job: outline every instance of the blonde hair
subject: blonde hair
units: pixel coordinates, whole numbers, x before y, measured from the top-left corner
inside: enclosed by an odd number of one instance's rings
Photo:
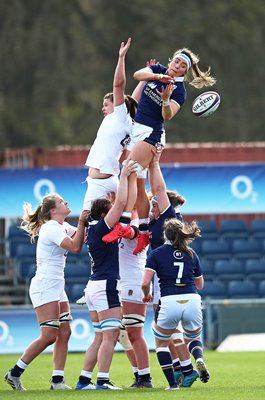
[[[192,221],[190,224],[186,222],[182,222],[176,218],[172,218],[165,221],[164,226],[164,232],[165,236],[172,244],[172,246],[176,248],[182,252],[193,256],[193,252],[189,245],[195,238],[200,237],[200,229],[195,221]]]
[[[199,56],[194,53],[188,48],[183,48],[175,51],[172,58],[173,60],[178,54],[183,53],[188,56],[191,61],[191,66],[189,70],[188,68],[185,74],[184,79],[189,82],[189,84],[199,89],[205,86],[205,87],[214,85],[216,83],[216,79],[210,75],[211,73],[211,69],[209,66],[206,72],[201,71],[198,65],[200,60]]]
[[[56,207],[55,202],[59,195],[55,193],[53,194],[49,194],[43,197],[41,204],[37,207],[35,211],[32,210],[32,205],[29,203],[24,203],[23,207],[24,213],[22,217],[22,221],[20,227],[22,229],[28,233],[31,238],[31,241],[34,242],[35,238],[38,234],[41,226],[46,222],[51,219],[50,210]]]

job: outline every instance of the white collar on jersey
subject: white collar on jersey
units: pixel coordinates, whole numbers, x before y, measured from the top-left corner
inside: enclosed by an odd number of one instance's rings
[[[184,81],[184,76],[180,76],[182,77],[175,77],[174,80],[176,82],[180,82]]]
[[[172,245],[172,242],[169,240],[165,240],[164,244],[168,245]]]
[[[89,221],[89,226],[92,225],[96,225],[99,221],[98,220],[94,220],[90,222]]]

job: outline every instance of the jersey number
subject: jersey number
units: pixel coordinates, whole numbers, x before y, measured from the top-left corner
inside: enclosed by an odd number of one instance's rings
[[[176,280],[177,281],[175,282],[179,284],[181,281],[182,276],[183,278],[184,262],[174,262],[174,264],[173,262],[174,266],[179,268]]]

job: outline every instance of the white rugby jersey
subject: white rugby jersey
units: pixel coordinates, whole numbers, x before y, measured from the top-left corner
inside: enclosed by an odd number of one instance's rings
[[[119,161],[123,148],[122,142],[126,135],[130,135],[132,130],[133,121],[128,113],[125,103],[124,103],[114,108],[114,112],[106,116],[103,120],[98,130],[97,135],[88,155],[85,165],[89,167],[96,168],[102,173],[119,176]]]
[[[119,242],[119,267],[121,284],[124,281],[129,281],[130,283],[141,284],[141,279],[143,271],[145,267],[147,255],[147,251],[146,249],[137,255],[132,254],[135,248],[137,243],[136,239],[130,240],[131,239],[122,238]]]
[[[49,220],[40,227],[39,235],[36,252],[36,259],[37,267],[36,276],[40,279],[46,278],[57,279],[64,279],[64,271],[67,252],[66,250],[60,247],[60,245],[64,239],[68,236],[73,236],[77,229],[66,222],[61,224],[54,220]]]

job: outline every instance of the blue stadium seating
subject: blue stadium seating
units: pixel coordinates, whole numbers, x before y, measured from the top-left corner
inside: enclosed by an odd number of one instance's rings
[[[29,263],[28,261],[24,261],[20,263],[19,268],[19,278],[23,281],[28,282],[32,279],[35,274],[36,270],[36,263]]]
[[[201,267],[203,272],[204,279],[205,281],[210,280],[214,280],[215,278],[214,261],[215,260],[211,260],[201,257],[200,260]]]
[[[215,221],[214,221],[210,219],[200,219],[199,221],[198,219],[198,224],[201,230],[201,232],[202,238],[207,239],[217,239],[219,235],[219,233],[218,233]]]
[[[91,271],[90,270],[89,266],[86,265],[82,263],[75,263],[67,262],[66,265],[64,272],[65,276],[65,280],[67,284],[72,283],[81,283],[84,285],[86,284],[90,276]]]
[[[250,280],[265,280],[265,260],[257,259],[249,259],[245,261],[246,277]]]
[[[70,294],[67,293],[70,303],[77,302],[75,301],[84,295],[84,290],[86,286],[87,285],[85,285],[81,283],[77,283],[73,284],[70,290]]]
[[[220,223],[220,228],[219,232],[222,238],[226,239],[231,238],[248,238],[249,234],[246,224],[244,220],[238,219],[222,219]]]
[[[261,298],[265,297],[265,280],[263,280],[259,282],[259,286],[258,289],[259,293],[259,297],[263,297]]]
[[[198,255],[200,256],[201,252],[201,239],[199,238],[197,238],[191,242],[190,245],[190,246],[197,254]]]
[[[251,232],[253,238],[264,238],[265,240],[265,219],[260,219],[256,218],[251,221],[250,233]]]
[[[231,249],[230,244],[228,240],[220,240],[204,239],[206,240],[202,240],[201,247],[201,254],[204,258],[211,259],[229,259],[231,256]]]
[[[259,297],[258,287],[257,286],[255,282],[251,281],[233,280],[228,283],[228,289],[227,293],[229,298],[254,298]]]
[[[232,242],[232,247],[233,257],[236,258],[241,258],[245,259],[250,258],[262,258],[263,254],[262,244],[260,240],[234,239]]]
[[[214,268],[216,279],[225,280],[237,280],[241,279],[244,280],[245,278],[245,268],[243,260],[235,260],[232,259],[228,260],[217,260],[215,263],[215,268]]]
[[[16,258],[18,266],[23,263],[30,264],[36,263],[36,244],[27,243],[23,244],[20,243],[17,247],[16,254]]]
[[[199,293],[202,297],[203,298],[207,297],[220,298],[226,298],[227,296],[226,290],[226,286],[223,282],[219,282],[205,281],[203,289],[199,291]]]
[[[30,238],[28,234],[17,226],[18,225],[11,225],[9,228],[7,237],[7,241],[9,249],[9,255],[12,257],[16,257],[17,249],[17,247],[21,244],[26,244],[24,245],[30,244]]]

